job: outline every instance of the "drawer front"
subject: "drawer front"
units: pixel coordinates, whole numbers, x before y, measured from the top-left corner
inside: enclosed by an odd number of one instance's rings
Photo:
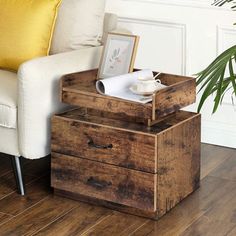
[[[140,133],[136,133],[125,130],[117,129],[110,127],[77,121],[78,120],[67,119],[57,116],[55,116],[52,121],[52,151],[55,152],[98,161],[123,167],[144,171],[152,173],[156,173],[156,149],[156,136],[152,135],[147,135]]]
[[[51,179],[52,187],[61,190],[95,198],[108,201],[119,204],[153,212],[156,211],[156,185],[157,175],[153,174],[124,168],[98,162],[55,153],[52,153],[52,162]]]

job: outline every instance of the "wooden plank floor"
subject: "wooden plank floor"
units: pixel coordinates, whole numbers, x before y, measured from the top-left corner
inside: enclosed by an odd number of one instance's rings
[[[66,236],[83,235],[114,236],[118,235],[123,236],[129,235],[136,236],[176,236],[180,235],[189,236],[236,236],[236,150],[204,144],[202,146],[202,157],[201,188],[182,202],[157,222],[140,217],[124,214],[101,207],[99,207],[54,196],[50,188],[49,169],[49,158],[35,161],[24,161],[25,180],[27,185],[27,197],[22,197],[17,194],[13,174],[11,169],[10,160],[7,156],[0,154],[0,236],[6,236],[39,235]]]

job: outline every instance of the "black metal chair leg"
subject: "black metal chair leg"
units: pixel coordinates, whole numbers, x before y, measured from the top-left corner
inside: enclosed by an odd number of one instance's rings
[[[12,164],[14,172],[14,175],[16,180],[18,191],[23,197],[25,194],[25,190],[23,177],[21,163],[21,157],[15,156],[13,157],[12,158]]]

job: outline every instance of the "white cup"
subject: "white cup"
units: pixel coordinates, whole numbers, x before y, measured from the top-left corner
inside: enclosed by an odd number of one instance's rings
[[[161,81],[160,80],[156,80],[153,79],[149,80],[139,80],[139,82],[137,84],[137,91],[142,93],[153,92],[157,90],[162,87]]]

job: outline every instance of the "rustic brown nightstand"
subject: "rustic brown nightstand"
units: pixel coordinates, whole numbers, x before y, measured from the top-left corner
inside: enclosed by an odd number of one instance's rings
[[[200,167],[200,124],[201,120],[199,114],[183,111],[179,111],[179,109],[194,102],[196,95],[196,87],[194,79],[187,77],[163,74],[161,78],[162,82],[170,86],[153,95],[153,102],[145,105],[105,96],[98,94],[95,89],[95,82],[97,74],[97,70],[83,72],[67,75],[62,78],[61,85],[61,97],[63,102],[78,106],[78,108],[52,117],[52,159],[51,182],[57,194],[84,201],[109,207],[121,211],[151,218],[157,219],[166,213],[178,203],[199,187]]]

